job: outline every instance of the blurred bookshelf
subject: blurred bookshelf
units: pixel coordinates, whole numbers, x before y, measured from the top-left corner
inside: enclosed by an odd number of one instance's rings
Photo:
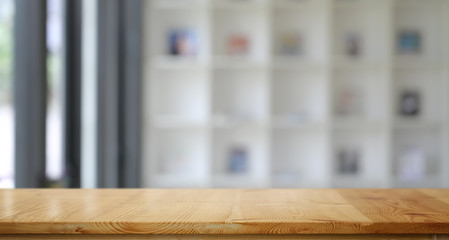
[[[143,160],[143,187],[246,187],[251,188],[282,187],[449,187],[449,13],[449,1],[440,0],[155,0],[145,1],[145,52]]]

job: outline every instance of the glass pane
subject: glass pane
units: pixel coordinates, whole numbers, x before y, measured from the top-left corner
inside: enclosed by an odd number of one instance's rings
[[[12,81],[13,73],[13,26],[14,4],[14,0],[0,0],[0,134],[0,188],[14,188],[14,124],[13,97],[12,93],[13,91]]]

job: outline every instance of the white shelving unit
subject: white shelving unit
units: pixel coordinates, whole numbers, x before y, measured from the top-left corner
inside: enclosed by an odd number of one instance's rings
[[[449,187],[449,8],[449,1],[440,0],[151,0],[145,2],[145,34],[144,125],[142,181],[145,187],[244,187],[253,188],[276,187]]]

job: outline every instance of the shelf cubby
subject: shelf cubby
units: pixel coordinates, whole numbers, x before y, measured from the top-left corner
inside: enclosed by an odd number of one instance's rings
[[[379,65],[388,55],[388,40],[387,35],[383,33],[386,32],[388,24],[387,11],[385,11],[387,5],[385,1],[376,1],[375,3],[371,1],[349,0],[340,0],[334,2],[335,8],[333,19],[333,55],[338,66],[347,64],[360,65]]]
[[[235,69],[233,70],[217,70],[213,71],[213,95],[212,112],[214,119],[218,121],[217,124],[252,123],[256,124],[266,122],[268,115],[267,105],[269,100],[268,95],[268,83],[266,73],[257,69]]]
[[[233,62],[237,61],[252,62],[260,64],[266,62],[268,58],[268,53],[267,49],[269,44],[268,40],[267,21],[267,9],[259,7],[251,7],[253,4],[262,5],[264,1],[242,1],[225,0],[215,2],[216,6],[213,8],[212,33],[215,37],[212,39],[213,47],[213,52],[214,62],[219,63]],[[229,5],[234,7],[218,7],[225,3],[225,6]]]
[[[327,145],[325,129],[291,129],[279,128],[272,131],[272,153],[271,157],[272,175],[272,186],[275,187],[325,187],[328,183],[327,159],[326,152]]]
[[[387,147],[383,143],[387,137],[385,129],[337,129],[333,131],[332,171],[334,172],[332,187],[383,187],[388,186],[388,172],[385,170],[388,169]]]
[[[444,111],[442,111],[444,105],[443,98],[444,87],[442,79],[442,75],[441,72],[416,70],[395,70],[394,83],[393,85],[395,90],[394,108],[395,119],[399,121],[432,122],[437,122],[442,120]],[[410,108],[412,110],[406,110]]]
[[[324,123],[327,118],[327,114],[328,110],[326,94],[321,94],[326,92],[326,79],[324,74],[318,71],[278,70],[273,73],[271,85],[273,101],[272,108],[272,113],[274,123],[299,124],[299,125],[307,123]]]
[[[152,98],[152,115],[150,119],[164,118],[176,121],[183,119],[189,122],[205,123],[208,118],[208,93],[206,74],[204,71],[198,70],[174,71],[165,70],[163,71],[155,71],[153,75],[154,76],[154,80],[152,84],[152,91],[150,91]]]
[[[333,73],[333,112],[335,120],[351,120],[358,119],[366,121],[385,121],[388,111],[385,107],[387,105],[388,97],[386,71],[379,71],[375,69],[368,69],[348,70],[336,69]]]
[[[172,129],[162,129],[154,130],[151,148],[152,158],[155,160],[152,165],[152,173],[147,180],[155,187],[185,187],[203,187],[207,186],[208,170],[208,135],[206,130],[200,128],[186,129],[170,128]],[[186,181],[179,180],[184,178]]]
[[[395,130],[395,136],[394,140],[395,148],[393,158],[394,158],[393,165],[394,187],[441,187],[441,166],[442,150],[439,142],[442,141],[440,130],[436,129],[423,129],[415,128],[413,129],[401,129]]]
[[[328,55],[328,48],[326,41],[328,34],[328,20],[322,16],[326,14],[326,5],[319,1],[313,1],[314,3],[305,4],[299,1],[296,3],[299,6],[293,8],[284,6],[283,4],[295,4],[296,1],[279,1],[280,3],[273,8],[271,16],[273,20],[272,25],[272,40],[273,46],[271,51],[275,61],[282,62],[291,62],[320,64],[324,63]],[[302,1],[305,2],[312,2],[310,1]]]
[[[148,38],[152,40],[149,45],[150,57],[159,60],[162,58],[174,58],[189,59],[193,61],[206,62],[210,51],[207,19],[209,14],[206,7],[186,8],[178,7],[180,8],[160,8],[152,9],[152,15],[151,16],[153,21],[149,27]],[[183,46],[183,48],[191,48],[180,53],[173,52],[174,45],[178,44],[174,38],[179,36],[181,42],[183,37],[188,39],[188,44],[196,46]]]
[[[401,65],[414,64],[416,65],[428,62],[437,62],[443,60],[444,56],[442,51],[444,43],[441,34],[444,24],[444,1],[436,0],[432,0],[425,3],[417,1],[396,1],[394,7],[394,54],[396,63],[401,63]]]
[[[266,177],[268,173],[268,147],[267,134],[265,128],[218,128],[213,131],[213,152],[212,157],[214,160],[212,168],[213,181],[213,186],[218,187],[264,187],[269,183]]]

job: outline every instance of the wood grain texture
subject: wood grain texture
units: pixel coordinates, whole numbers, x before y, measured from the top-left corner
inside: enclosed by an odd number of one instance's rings
[[[387,190],[365,189],[356,190],[346,189],[342,190],[328,189],[271,189],[267,190],[235,189],[106,189],[63,189],[59,190],[45,189],[0,190],[0,234],[191,234],[314,234],[449,234],[449,190],[421,189],[409,190],[393,189]]]
[[[34,240],[65,240],[70,239],[93,240],[119,239],[134,240],[254,240],[258,239],[265,240],[277,240],[281,239],[286,240],[323,240],[327,239],[344,240],[435,240],[434,236],[430,235],[280,235],[206,235],[0,235],[0,239],[17,240],[25,240],[29,239]]]

